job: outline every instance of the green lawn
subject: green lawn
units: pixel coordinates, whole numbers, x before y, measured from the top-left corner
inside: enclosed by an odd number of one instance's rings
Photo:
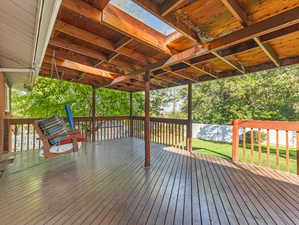
[[[231,144],[218,142],[209,141],[197,139],[193,139],[193,152],[199,152],[205,154],[212,155],[228,159],[231,159]],[[289,164],[291,173],[297,173],[296,152],[296,148],[289,148],[289,159],[290,157]],[[286,168],[286,152],[285,147],[280,146],[279,155],[279,169],[284,172]],[[243,159],[242,146],[239,146],[239,156],[241,162],[250,162],[250,145],[246,145],[245,159]],[[276,161],[276,146],[270,146],[270,167],[275,169]],[[254,147],[253,162],[254,164],[258,165],[258,147],[256,144]],[[266,147],[262,145],[262,166],[266,167]]]

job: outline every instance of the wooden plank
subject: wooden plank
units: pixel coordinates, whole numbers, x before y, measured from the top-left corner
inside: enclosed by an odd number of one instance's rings
[[[85,65],[75,62],[69,60],[65,60],[55,59],[57,67],[58,66],[64,67],[66,68],[80,71],[86,73],[96,75],[104,78],[113,79],[122,74],[118,74],[105,71],[101,69],[100,69]],[[48,56],[45,56],[44,61],[50,64],[52,62],[52,58]]]
[[[161,16],[165,16],[166,15],[172,11],[180,4],[186,0],[166,0],[166,2],[165,0],[161,6],[160,5],[160,10]]]
[[[190,30],[188,27],[181,23],[172,15],[161,16],[160,10],[160,6],[156,4],[152,1],[148,0],[132,0],[135,2],[139,5],[146,10],[150,12],[161,20],[165,22],[167,24],[172,27],[177,31],[178,31],[183,34],[190,39],[196,42],[198,42],[199,38],[198,39],[197,35],[194,30]]]
[[[249,23],[249,21],[246,12],[240,7],[239,3],[235,0],[221,0],[221,1],[224,5],[238,21],[244,26],[248,25]]]
[[[218,53],[215,51],[211,51],[211,53],[217,57],[219,59],[229,65],[234,68],[240,72],[244,74],[246,72],[244,68],[242,68],[242,66],[237,65],[229,60],[222,56]]]
[[[257,23],[247,26],[242,29],[214,40],[209,43],[202,45],[198,45],[194,47],[184,51],[171,56],[163,66],[171,65],[181,61],[196,57],[197,56],[206,54],[210,52],[210,51],[214,51],[232,46],[254,38],[288,27],[295,24],[299,23],[299,7],[293,9],[277,15],[269,18]]]
[[[228,9],[232,14],[243,26],[244,27],[245,27],[251,24],[247,16],[245,11],[240,7],[239,3],[235,0],[221,0],[222,2]],[[279,66],[279,60],[277,56],[277,55],[269,44],[262,43],[262,41],[257,37],[254,38],[255,41],[265,53],[273,62],[276,66]]]
[[[110,4],[107,4],[102,12],[81,0],[63,0],[62,6],[77,13],[98,23],[106,25],[130,37],[148,45],[166,54],[170,55],[171,53],[167,46],[163,45],[165,38],[162,34],[145,25],[145,24],[132,17]]]
[[[148,26],[136,19],[112,5],[110,3],[103,11],[103,24],[104,24],[121,33],[130,37],[158,50],[163,53],[167,55],[171,55],[172,54],[169,48],[164,44],[166,37],[157,31]]]
[[[114,43],[108,40],[97,35],[81,29],[70,24],[64,22],[60,20],[57,20],[55,25],[55,29],[61,31],[59,32],[65,33],[69,35],[92,44],[111,51],[115,51]],[[148,60],[145,56],[140,53],[139,53],[132,49],[129,49],[124,47],[116,51],[119,53],[137,61],[141,63],[145,64],[149,63],[146,61]]]
[[[50,40],[49,44],[52,46],[53,46],[66,49],[80,54],[83,55],[93,58],[107,61],[107,56],[98,51],[88,48],[85,47],[81,45],[74,44],[65,40],[61,38],[57,38],[53,40]]]

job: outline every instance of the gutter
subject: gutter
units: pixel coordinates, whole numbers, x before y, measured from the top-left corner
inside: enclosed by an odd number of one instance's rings
[[[39,12],[38,14],[36,24],[37,22],[37,29],[34,44],[34,53],[32,63],[32,67],[35,71],[31,71],[31,77],[30,81],[31,85],[33,85],[35,80],[39,73],[42,62],[52,33],[55,23],[61,4],[62,0],[40,0],[39,8]]]

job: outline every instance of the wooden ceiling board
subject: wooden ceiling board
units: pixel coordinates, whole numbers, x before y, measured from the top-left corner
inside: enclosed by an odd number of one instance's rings
[[[240,63],[246,67],[263,63],[270,61],[269,57],[260,49],[262,48],[256,47],[258,48],[254,48],[241,53],[235,54],[234,56]]]
[[[181,9],[177,10],[174,14],[179,21],[184,21],[185,25],[191,27],[201,35],[201,39],[205,41],[209,41],[218,37],[220,37],[242,28],[240,24],[224,6],[220,0],[207,0],[205,1],[196,1]]]
[[[299,31],[277,38],[270,41],[267,42],[272,46],[272,47],[275,51],[280,59],[299,55]]]
[[[140,53],[150,57],[155,57],[153,58],[161,59],[165,57],[167,57],[167,55],[162,53],[157,50],[152,48],[149,46],[139,42],[135,40],[133,40],[125,46],[131,49],[135,49],[134,50],[139,52]]]
[[[217,73],[222,71],[224,70],[228,70],[233,69],[232,67],[221,60],[217,58],[214,58],[210,60],[202,63],[198,63],[194,65],[204,68],[210,68]]]
[[[98,51],[106,55],[107,56],[113,52],[104,48],[102,48],[96,45],[94,45],[90,43],[80,39],[74,37],[66,34],[64,33],[59,33],[57,37],[57,38],[61,38],[72,43],[84,46],[85,47]]]
[[[241,7],[245,10],[248,16],[250,21],[254,23],[264,20],[268,18],[276,15],[294,8],[299,6],[299,1],[297,0],[238,0],[238,3],[239,1]]]
[[[123,35],[118,32],[113,30],[106,26],[89,19],[85,17],[79,15],[67,9],[63,8],[62,7],[60,18],[62,21],[70,24],[79,28],[95,34],[116,43]]]
[[[182,51],[192,47],[193,46],[197,44],[197,43],[184,36],[181,37],[169,43],[168,46],[169,47],[177,51]]]

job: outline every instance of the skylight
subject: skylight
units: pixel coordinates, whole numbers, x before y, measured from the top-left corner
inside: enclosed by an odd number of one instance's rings
[[[175,30],[167,24],[162,21],[135,3],[131,0],[125,0],[127,1],[121,0],[111,0],[110,3],[135,18],[152,28],[161,33],[165,35],[168,35],[174,32]]]

